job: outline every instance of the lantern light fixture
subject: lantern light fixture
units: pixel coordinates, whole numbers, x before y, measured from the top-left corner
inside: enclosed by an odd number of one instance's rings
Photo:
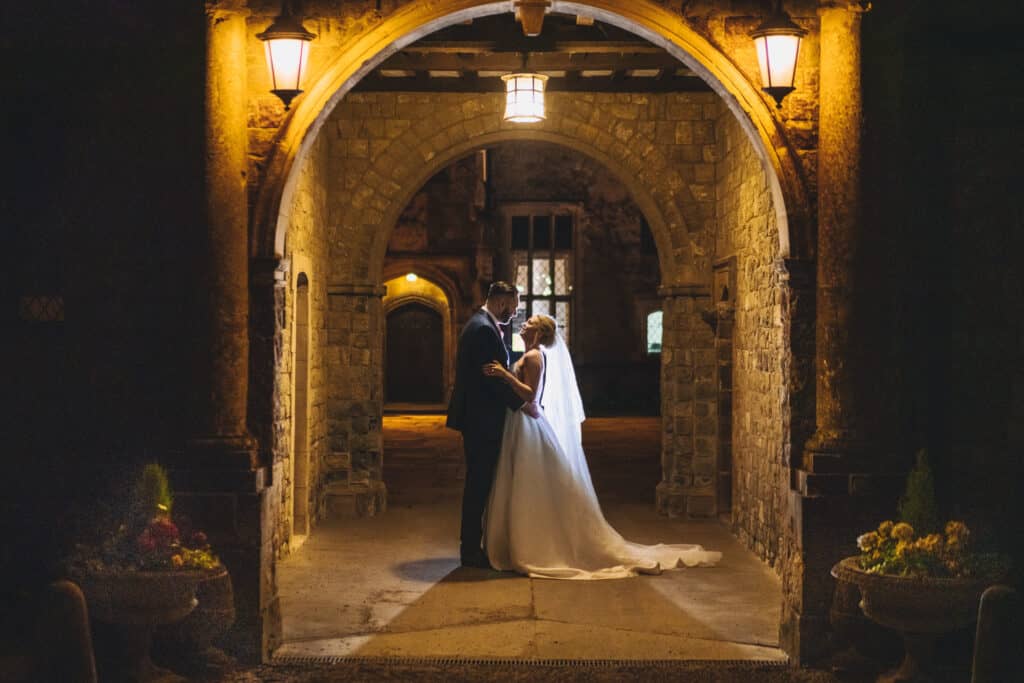
[[[413,283],[417,281],[418,277],[415,273],[411,272],[406,275],[406,279],[409,283]]]
[[[271,91],[283,101],[286,111],[290,108],[291,101],[304,91],[300,87],[303,74],[308,62],[309,43],[317,36],[304,27],[300,18],[292,16],[289,0],[283,0],[281,12],[267,29],[255,37],[264,42],[266,58],[272,86]]]
[[[505,75],[501,77],[506,86],[506,105],[504,120],[515,123],[534,123],[545,119],[544,89],[548,76],[535,73],[515,73]]]
[[[794,90],[794,82],[801,41],[807,31],[794,23],[787,13],[782,9],[781,0],[776,0],[774,13],[751,33],[754,42],[760,68],[763,90],[775,100],[780,109],[783,98]]]
[[[545,119],[545,88],[548,76],[542,74],[530,72],[527,66],[528,53],[523,52],[523,67],[521,72],[508,74],[501,77],[506,87],[506,106],[504,116],[505,121],[516,123],[534,123]]]

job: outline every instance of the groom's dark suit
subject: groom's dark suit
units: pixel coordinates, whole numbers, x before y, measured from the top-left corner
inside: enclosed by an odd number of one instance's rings
[[[483,513],[489,496],[502,441],[506,407],[517,411],[524,403],[503,379],[483,375],[483,365],[496,360],[508,369],[509,362],[508,352],[498,328],[487,312],[481,309],[474,313],[463,329],[458,342],[455,382],[447,417],[447,427],[462,432],[466,464],[466,474],[462,510],[461,537],[461,554],[464,559],[478,555],[481,547]]]

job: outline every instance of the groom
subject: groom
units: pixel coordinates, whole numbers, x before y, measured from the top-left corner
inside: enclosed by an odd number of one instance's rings
[[[496,360],[508,369],[509,357],[499,326],[507,325],[515,315],[519,304],[519,291],[510,284],[499,281],[491,285],[484,305],[474,313],[463,329],[458,342],[455,382],[448,411],[447,426],[462,433],[466,466],[466,472],[462,508],[460,557],[462,566],[491,568],[482,546],[482,518],[490,493],[502,442],[506,407],[516,411],[524,406],[524,401],[513,392],[510,386],[499,378],[483,375],[483,366]],[[533,406],[526,408],[531,416],[535,417]]]

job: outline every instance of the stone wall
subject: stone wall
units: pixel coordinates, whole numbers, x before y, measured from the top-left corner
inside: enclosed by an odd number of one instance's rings
[[[327,514],[334,516],[373,515],[387,505],[382,480],[382,445],[381,421],[383,410],[382,342],[383,320],[382,301],[383,287],[361,287],[332,285],[329,289],[326,348],[329,389],[328,404],[328,454],[322,475],[325,488]]]
[[[657,487],[656,505],[659,512],[668,516],[713,517],[717,514],[716,463],[717,445],[717,374],[714,333],[702,314],[710,309],[710,301],[706,288],[664,288],[664,323],[661,373],[662,457],[663,480]]]
[[[735,270],[734,276],[716,284],[712,298],[729,309],[734,319],[732,339],[732,363],[731,384],[732,458],[732,526],[739,539],[769,563],[777,564],[787,511],[788,473],[785,459],[790,443],[787,415],[789,395],[787,371],[790,351],[786,346],[788,320],[781,295],[785,282],[785,268],[779,257],[779,241],[766,176],[751,144],[731,114],[725,111],[715,123],[719,158],[716,168],[716,203],[718,227],[714,252],[717,260],[735,259],[734,264],[722,264]],[[723,305],[723,283],[736,288]]]
[[[300,171],[291,210],[284,268],[280,269],[282,294],[279,298],[280,341],[271,453],[273,466],[272,476],[274,491],[271,498],[279,513],[274,516],[274,549],[279,556],[290,550],[294,506],[295,438],[296,425],[293,420],[296,400],[295,369],[296,292],[299,276],[304,274],[308,280],[309,327],[307,414],[307,429],[309,449],[310,519],[312,525],[323,513],[323,482],[320,476],[327,458],[327,387],[326,320],[328,300],[325,280],[327,247],[325,241],[327,216],[327,140],[318,140]]]

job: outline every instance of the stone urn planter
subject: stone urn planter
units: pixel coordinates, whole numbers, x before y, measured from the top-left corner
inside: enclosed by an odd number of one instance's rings
[[[929,672],[934,640],[939,635],[968,625],[976,620],[980,596],[988,586],[998,582],[1000,577],[974,578],[922,578],[870,573],[860,569],[859,557],[848,557],[835,565],[831,571],[833,577],[856,585],[861,591],[860,607],[866,617],[879,624],[897,631],[903,636],[905,653],[903,661],[898,668],[879,677],[877,683],[889,683],[917,681],[925,682],[933,680]]]
[[[149,656],[153,631],[158,625],[176,622],[190,614],[197,605],[196,590],[203,573],[196,570],[126,571],[83,571],[74,577],[85,595],[90,617],[106,626],[109,637],[107,652],[98,654],[109,669],[101,673],[105,680],[130,681],[158,681],[185,680],[155,666]]]

